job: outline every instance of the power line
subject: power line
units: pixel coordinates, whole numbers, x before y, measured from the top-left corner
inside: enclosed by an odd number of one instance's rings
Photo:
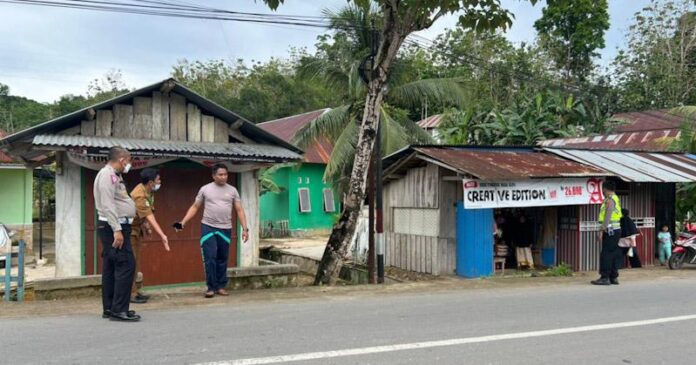
[[[159,0],[130,0],[130,2],[116,2],[100,0],[0,0],[1,3],[41,6],[133,14],[194,19],[244,22],[278,26],[292,26],[328,29],[332,28],[331,17],[319,16],[287,15],[244,12],[225,10],[184,3]],[[514,75],[516,79],[538,84],[542,82],[544,86],[548,86],[548,80],[540,80],[509,69],[502,72],[491,62],[472,55],[455,55],[451,53],[443,52],[474,67],[487,69],[487,71],[502,74]],[[413,33],[405,43],[432,51],[434,41]],[[342,25],[339,29],[375,29],[371,27],[367,27],[359,25]],[[580,87],[568,83],[564,83],[567,88],[579,91]]]

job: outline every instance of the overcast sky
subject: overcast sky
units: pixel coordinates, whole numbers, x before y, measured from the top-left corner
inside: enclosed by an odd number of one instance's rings
[[[83,94],[90,80],[101,77],[108,69],[121,69],[128,87],[141,87],[168,77],[172,66],[180,59],[196,60],[223,59],[267,60],[271,57],[285,57],[290,47],[306,47],[311,51],[321,29],[203,20],[170,18],[0,3],[0,82],[10,85],[12,95],[20,95],[44,102],[52,102],[63,94]],[[610,0],[611,28],[605,36],[607,47],[601,51],[602,57],[600,64],[606,65],[625,40],[625,32],[634,13],[645,6],[650,0]],[[532,6],[527,2],[519,0],[502,0],[503,4],[515,14],[516,20],[506,36],[513,42],[531,42],[535,39],[534,21],[540,17],[542,4]],[[320,15],[323,8],[337,9],[346,4],[346,0],[286,0],[286,4],[279,8],[278,13],[298,15]],[[208,1],[188,0],[188,3],[205,4],[212,7],[248,12],[269,12],[261,0]],[[433,39],[446,28],[456,27],[456,16],[448,16],[420,35]]]

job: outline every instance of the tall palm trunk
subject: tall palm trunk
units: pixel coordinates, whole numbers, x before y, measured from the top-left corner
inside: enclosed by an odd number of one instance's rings
[[[348,191],[344,203],[344,207],[338,222],[334,225],[315,278],[315,285],[324,284],[334,285],[340,272],[344,259],[355,231],[362,204],[365,198],[369,163],[373,150],[376,132],[380,117],[380,109],[383,97],[383,93],[387,80],[388,71],[396,58],[398,51],[406,36],[410,32],[404,32],[397,27],[394,9],[385,9],[385,22],[373,72],[373,77],[368,84],[368,91],[365,104]]]

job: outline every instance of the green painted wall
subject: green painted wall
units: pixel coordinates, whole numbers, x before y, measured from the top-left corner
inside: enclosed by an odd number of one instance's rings
[[[272,180],[279,186],[286,190],[276,194],[268,192],[260,196],[260,220],[263,221],[272,220],[270,221],[289,220],[288,193],[288,181],[292,168],[290,167],[286,167],[277,170],[272,176]]]
[[[322,180],[324,173],[325,165],[319,164],[303,164],[299,166],[282,168],[275,172],[273,179],[277,184],[287,190],[277,194],[267,193],[261,196],[260,200],[261,210],[261,220],[288,220],[290,230],[303,230],[330,229],[334,222],[334,213],[324,211],[323,189],[332,187],[328,184],[324,184]],[[301,213],[299,207],[299,188],[309,188],[310,194],[311,212]],[[337,211],[339,201],[334,193],[334,201]]]
[[[10,168],[11,169],[0,168],[0,206],[3,206],[0,210],[0,222],[7,224],[31,224],[32,220],[33,175],[31,169],[16,168],[18,169]]]
[[[325,165],[319,164],[303,164],[298,168],[293,168],[289,178],[289,189],[288,187],[289,198],[290,230],[330,229],[334,221],[333,215],[336,213],[329,213],[324,211],[323,188],[331,188],[331,185],[326,184],[322,181],[325,169]],[[301,213],[299,206],[299,195],[298,188],[309,188],[310,194],[311,212]],[[338,199],[334,197],[334,201],[337,210]]]

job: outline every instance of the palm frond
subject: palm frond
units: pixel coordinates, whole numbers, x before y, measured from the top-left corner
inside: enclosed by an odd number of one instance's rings
[[[353,120],[346,126],[340,136],[335,140],[330,158],[325,169],[324,180],[328,182],[335,182],[339,180],[343,177],[345,171],[352,169],[353,162],[355,155],[355,149],[357,144],[359,127],[357,121]]]
[[[381,110],[380,126],[381,130],[381,143],[382,147],[380,153],[387,155],[400,149],[408,145],[407,134],[400,124],[391,117],[386,108],[382,107]]]
[[[435,100],[448,104],[459,106],[463,104],[465,98],[465,94],[458,78],[442,78],[440,79],[425,79],[416,81],[395,87],[389,91],[386,97],[391,104],[409,107],[420,107],[423,101],[427,99],[432,101]]]
[[[315,142],[319,137],[323,136],[328,138],[333,142],[338,138],[349,123],[353,119],[351,113],[352,105],[348,104],[334,108],[323,114],[313,121],[300,129],[296,134],[293,140],[294,143],[301,148],[305,148]]]

